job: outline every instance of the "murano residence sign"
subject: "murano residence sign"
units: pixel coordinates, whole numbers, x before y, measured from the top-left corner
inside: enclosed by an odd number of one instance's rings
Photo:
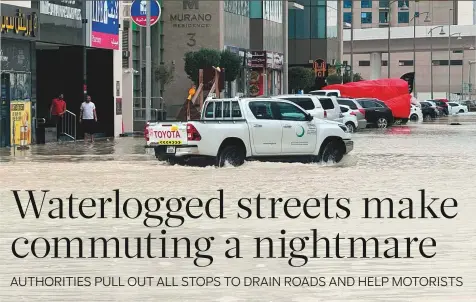
[[[7,37],[15,38],[32,39],[38,39],[39,24],[38,19],[38,14],[31,10],[24,13],[22,9],[16,8],[13,11],[6,8],[6,5],[2,5],[1,28],[1,33]]]
[[[199,0],[182,0],[183,13],[178,13],[170,14],[170,21],[173,25],[173,27],[182,28],[206,28],[211,26],[210,22],[212,21],[212,14],[205,12],[201,12],[199,8]]]

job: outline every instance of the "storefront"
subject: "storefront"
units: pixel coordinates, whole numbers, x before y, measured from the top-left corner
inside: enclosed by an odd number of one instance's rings
[[[227,50],[236,54],[240,57],[242,63],[240,71],[236,79],[233,83],[229,83],[225,87],[226,96],[231,97],[238,95],[246,95],[248,86],[247,84],[247,80],[249,73],[247,62],[247,55],[248,51],[246,49],[229,46],[225,46],[225,50]]]
[[[0,53],[1,69],[0,133],[0,147],[5,147],[15,145],[22,143],[30,144],[34,135],[34,130],[36,102],[36,90],[31,88],[36,86],[34,80],[36,78],[35,65],[35,42],[38,40],[40,28],[39,23],[39,14],[37,9],[33,9],[3,4],[1,4],[1,49]]]
[[[262,51],[250,51],[251,56],[248,65],[251,69],[249,80],[249,87],[248,85],[249,96],[254,97],[265,95],[268,96],[277,95],[282,93],[282,83],[281,85],[283,55],[278,53]]]

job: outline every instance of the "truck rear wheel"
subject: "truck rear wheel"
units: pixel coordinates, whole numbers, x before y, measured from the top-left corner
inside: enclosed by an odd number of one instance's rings
[[[219,167],[223,167],[226,163],[228,163],[235,167],[243,165],[245,158],[246,155],[244,149],[239,146],[233,145],[229,145],[224,147],[220,150],[220,151],[217,157],[217,161],[216,165]]]
[[[345,147],[342,141],[340,141],[336,139],[329,142],[328,142],[323,151],[321,160],[325,163],[337,163],[341,161],[344,156],[345,152]]]

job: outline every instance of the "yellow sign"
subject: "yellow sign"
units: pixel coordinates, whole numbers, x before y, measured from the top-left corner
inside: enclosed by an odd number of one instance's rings
[[[36,37],[36,34],[38,26],[38,19],[35,11],[28,15],[23,14],[20,9],[17,9],[17,12],[15,16],[2,16],[1,21],[1,32],[4,33],[11,31],[17,34],[21,33],[25,36]]]
[[[168,141],[159,141],[158,144],[161,145],[180,145],[183,143],[180,141],[175,141],[172,140]]]
[[[11,136],[11,144],[20,145],[27,145],[31,144],[31,101],[12,101],[10,105],[10,116],[11,126],[10,130]]]

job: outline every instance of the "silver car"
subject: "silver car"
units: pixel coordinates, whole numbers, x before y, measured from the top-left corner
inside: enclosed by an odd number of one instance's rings
[[[337,102],[341,105],[345,105],[351,108],[356,114],[356,116],[358,120],[358,128],[361,129],[365,129],[367,125],[367,121],[365,117],[365,110],[356,100],[348,98],[337,98]]]

